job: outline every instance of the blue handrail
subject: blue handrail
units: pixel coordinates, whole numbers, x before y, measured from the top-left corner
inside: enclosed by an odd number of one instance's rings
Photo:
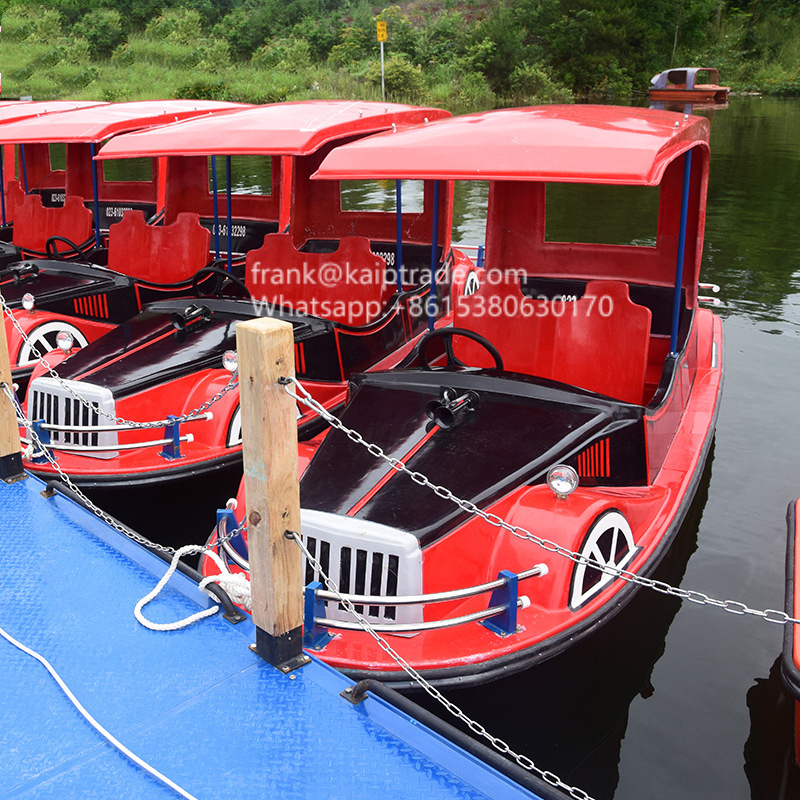
[[[396,184],[396,280],[398,293],[402,291],[402,196],[401,181],[397,179]]]
[[[101,247],[98,189],[98,166],[95,160],[96,150],[96,143],[90,143],[90,150],[92,170],[93,198],[95,236],[96,247]]]
[[[212,181],[213,206],[214,216],[214,230],[215,256],[218,260],[220,256],[219,237],[219,221],[218,198],[217,171],[216,156],[211,155]]]
[[[689,193],[691,173],[692,151],[688,150],[685,155],[679,237],[676,270],[676,279],[673,303],[672,328],[670,343],[670,355],[677,356],[677,341],[681,302],[681,294],[683,278],[686,234],[688,214]]]
[[[433,330],[434,326],[436,306],[436,273],[438,265],[438,240],[440,183],[438,180],[433,182],[433,209],[432,232],[431,261],[430,292],[428,306],[428,326],[429,330]]]

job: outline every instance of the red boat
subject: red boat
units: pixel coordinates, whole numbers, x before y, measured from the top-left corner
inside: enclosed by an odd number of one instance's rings
[[[647,577],[666,554],[692,502],[713,437],[722,380],[721,320],[697,304],[709,158],[707,119],[645,109],[578,105],[501,110],[442,120],[418,129],[378,136],[337,149],[324,160],[316,179],[388,178],[489,181],[485,266],[479,290],[456,303],[453,326],[426,334],[400,368],[353,376],[340,423],[397,461],[391,466],[337,427],[300,444],[302,537],[313,560],[306,559],[307,611],[304,641],[320,658],[356,677],[373,677],[405,689],[413,684],[397,662],[354,620],[337,593],[320,591],[323,572],[404,660],[434,684],[459,686],[493,679],[549,658],[594,632],[621,609],[638,587],[607,568]],[[247,569],[246,530],[216,549],[233,572]],[[610,219],[617,201],[623,221],[645,222],[619,242],[597,220]],[[240,488],[237,512],[222,512],[220,531],[230,531],[244,516],[246,498]],[[558,223],[592,234],[566,239]],[[212,575],[219,570],[206,555],[202,570]]]
[[[785,612],[793,619],[800,619],[800,561],[797,556],[800,544],[800,499],[790,503],[787,513],[787,551]],[[786,687],[795,700],[795,759],[800,766],[800,627],[796,624],[785,624],[782,663],[782,676]]]
[[[19,258],[19,250],[12,246],[13,226],[14,197],[18,195],[17,191],[15,150],[13,146],[0,144],[0,224],[0,265]],[[44,115],[93,106],[105,105],[105,103],[88,101],[46,101],[26,102],[12,101],[0,105],[0,126],[31,117],[40,117]],[[6,191],[12,193],[7,204]],[[11,176],[7,185],[6,176]]]
[[[730,91],[729,87],[719,85],[719,73],[716,68],[696,67],[689,68],[674,68],[666,70],[654,76],[651,80],[649,95],[652,101],[707,104],[718,104],[727,103]]]
[[[28,390],[27,415],[39,421],[62,470],[84,487],[124,488],[213,474],[222,467],[241,467],[241,428],[235,372],[235,326],[238,321],[266,314],[283,316],[294,324],[298,370],[326,408],[343,404],[348,376],[377,365],[392,366],[402,358],[407,342],[446,318],[453,281],[462,286],[471,261],[450,247],[452,184],[416,183],[417,196],[404,206],[403,187],[392,185],[389,205],[401,211],[347,208],[339,181],[309,181],[324,157],[343,141],[448,115],[436,109],[378,103],[319,101],[257,107],[221,117],[211,117],[120,137],[110,142],[98,158],[147,157],[170,159],[165,220],[188,209],[198,215],[198,195],[208,201],[208,157],[261,156],[272,179],[267,193],[230,192],[217,225],[223,236],[259,240],[237,269],[229,256],[242,245],[227,245],[228,267],[202,268],[225,286],[217,295],[150,303],[143,312],[58,364],[56,377],[37,367]],[[313,437],[322,428],[317,414],[304,409],[297,414],[301,438]],[[29,453],[28,469],[40,475],[52,476],[56,468],[37,452]],[[261,221],[272,216],[277,232],[265,233]],[[160,421],[143,427],[134,423]]]
[[[164,205],[163,165],[156,162],[138,165],[146,175],[131,175],[131,163],[119,162],[114,170],[105,170],[93,159],[98,147],[116,135],[174,121],[244,108],[242,104],[201,101],[167,100],[104,104],[21,118],[0,126],[0,144],[4,149],[3,216],[7,241],[0,242],[0,291],[30,343],[25,343],[16,327],[6,320],[14,381],[24,386],[35,360],[32,347],[43,353],[54,349],[59,331],[70,333],[75,347],[84,346],[137,312],[148,299],[190,292],[192,275],[211,260],[207,236],[199,230],[200,243],[184,258],[176,257],[176,234],[168,227],[144,224],[145,218],[155,218]],[[171,248],[172,269],[160,274],[151,253]],[[123,220],[114,237],[109,238],[109,226]],[[189,227],[184,224],[178,236]]]

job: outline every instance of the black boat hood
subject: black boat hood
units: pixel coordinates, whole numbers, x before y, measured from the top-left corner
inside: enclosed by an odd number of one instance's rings
[[[116,399],[134,394],[204,369],[222,367],[222,355],[228,350],[236,350],[236,323],[259,316],[249,300],[205,298],[186,298],[149,304],[139,315],[122,324],[76,353],[57,367],[58,374],[64,379],[79,380],[110,389]],[[327,329],[331,324],[311,317],[282,312],[281,318],[292,323],[296,340]]]
[[[11,308],[21,307],[23,296],[27,293],[32,294],[40,304],[49,304],[62,300],[70,300],[74,297],[100,292],[107,292],[119,286],[126,286],[132,283],[131,279],[98,265],[43,259],[16,262],[0,270],[0,287],[7,304]]]
[[[351,398],[342,415],[343,422],[388,454],[460,497],[482,508],[518,486],[543,482],[550,467],[560,463],[576,463],[577,455],[602,438],[610,438],[612,467],[618,464],[616,480],[628,484],[645,483],[643,409],[551,381],[491,370],[461,371],[399,370],[361,375],[351,383]],[[302,507],[371,520],[414,534],[423,546],[439,538],[467,518],[455,504],[420,485],[334,428],[319,447],[300,481]],[[444,388],[452,399],[470,393],[473,409],[457,413],[453,427],[441,428],[428,415],[440,405]]]

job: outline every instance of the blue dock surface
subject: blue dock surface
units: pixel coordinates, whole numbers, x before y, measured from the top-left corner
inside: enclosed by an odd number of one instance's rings
[[[238,797],[390,800],[394,798],[535,798],[539,796],[376,696],[354,706],[339,695],[352,681],[316,660],[287,676],[248,650],[255,632],[250,619],[233,626],[218,614],[177,632],[154,632],[139,625],[133,614],[135,603],[152,589],[168,565],[61,494],[43,498],[44,484],[30,477],[13,485],[0,484],[3,590],[0,594],[0,629],[46,659],[90,714],[129,749],[184,790],[198,798]],[[84,719],[40,662],[0,637],[0,798],[102,798],[146,800],[181,796],[118,751]],[[175,621],[212,604],[191,579],[176,573],[162,594],[146,608],[149,618],[160,623]]]

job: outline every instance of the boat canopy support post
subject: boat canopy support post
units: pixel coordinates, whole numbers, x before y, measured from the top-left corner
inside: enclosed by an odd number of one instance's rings
[[[211,160],[212,185],[213,205],[213,217],[215,253],[215,258],[220,259],[219,224],[218,194],[217,171],[217,167],[216,156],[212,155]]]
[[[398,293],[402,293],[403,279],[402,250],[402,237],[403,233],[402,218],[402,187],[401,180],[396,180],[396,261],[395,265],[396,273],[396,284]]]
[[[239,323],[236,333],[239,368],[244,470],[253,620],[256,627],[256,642],[253,648],[258,655],[285,673],[310,661],[302,652],[303,610],[301,552],[287,532],[300,531],[300,515],[296,405],[278,380],[294,376],[294,338],[292,325],[284,320],[265,318]]]
[[[101,244],[99,209],[98,186],[98,165],[95,159],[97,149],[95,143],[90,143],[91,165],[91,169],[93,189],[93,200],[94,216],[95,238],[96,247],[100,248]]]
[[[5,192],[4,166],[3,163],[5,156],[3,146],[0,146],[0,208],[2,215],[2,224],[5,228],[7,224],[6,215]]]
[[[685,254],[685,248],[688,214],[689,194],[691,175],[692,151],[688,150],[684,157],[684,168],[679,236],[676,269],[676,278],[673,302],[673,309],[670,345],[670,355],[677,356],[677,342],[682,296],[682,290]]]
[[[227,271],[232,273],[232,192],[231,169],[231,157],[226,155],[226,204],[227,226]]]
[[[436,180],[433,184],[433,203],[432,226],[431,261],[430,290],[428,305],[428,326],[429,330],[433,330],[435,321],[437,300],[436,297],[436,276],[438,265],[438,244],[440,181]]]
[[[0,479],[7,483],[15,482],[26,477],[22,463],[20,435],[14,405],[4,390],[0,395]],[[0,381],[9,392],[13,392],[11,368],[5,323],[4,319],[0,319]]]
[[[26,196],[29,192],[28,188],[27,171],[25,151],[25,147],[24,143],[19,145],[20,164],[22,173],[23,183],[23,189]]]

